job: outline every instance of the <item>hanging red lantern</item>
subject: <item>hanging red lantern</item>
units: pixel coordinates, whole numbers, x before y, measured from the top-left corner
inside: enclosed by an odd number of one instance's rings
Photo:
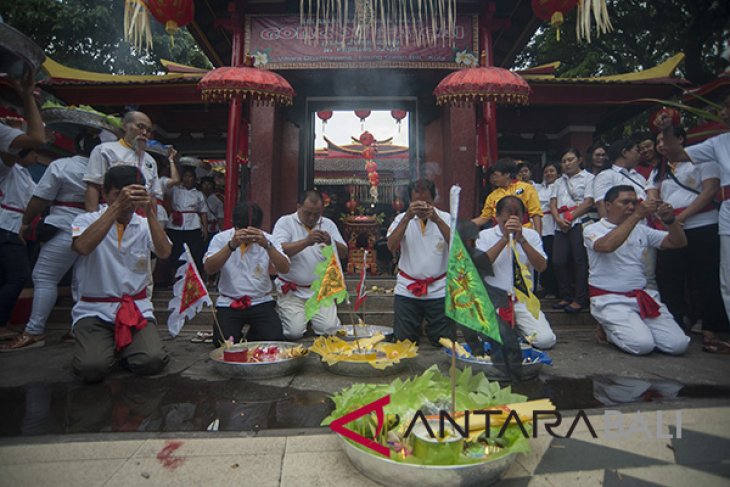
[[[398,131],[400,134],[402,120],[407,116],[408,112],[404,110],[391,110],[391,115],[396,121],[398,127]]]
[[[360,109],[354,111],[355,115],[359,118],[361,122],[365,122],[363,121],[370,116],[371,112],[371,110],[366,110]]]
[[[368,147],[372,146],[375,142],[375,140],[374,136],[370,133],[366,131],[360,135],[359,140],[362,145]]]
[[[145,5],[154,18],[164,25],[167,33],[172,36],[180,28],[192,22],[194,15],[194,0],[144,0]]]
[[[673,127],[679,126],[681,122],[681,116],[679,111],[673,108],[667,108],[665,107],[661,109],[656,111],[649,116],[649,128],[652,133],[657,134],[661,131],[658,124],[661,116],[666,114],[667,116],[671,117]]]
[[[372,160],[368,160],[365,165],[366,172],[371,173],[376,172],[378,167],[376,162]]]
[[[369,159],[374,159],[376,151],[375,148],[371,147],[366,147],[362,152],[363,157],[366,159],[371,160]]]
[[[578,0],[532,0],[532,8],[535,15],[539,18],[546,21],[550,21],[552,27],[557,28],[557,39],[560,40],[560,27],[564,21],[564,15],[572,9],[579,3]]]
[[[324,133],[328,120],[332,118],[333,114],[333,111],[329,110],[325,110],[321,111],[317,111],[316,114],[319,119],[322,120],[323,130]]]

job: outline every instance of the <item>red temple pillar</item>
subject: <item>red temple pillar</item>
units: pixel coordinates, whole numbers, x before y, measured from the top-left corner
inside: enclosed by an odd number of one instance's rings
[[[479,135],[486,142],[482,144],[478,144],[479,150],[482,151],[478,156],[478,161],[483,167],[494,165],[498,157],[496,119],[496,102],[484,101],[482,109],[481,131]],[[490,3],[486,6],[486,10],[481,27],[481,48],[484,55],[482,58],[484,67],[493,66],[493,47],[492,30],[495,25],[493,15],[497,5]]]

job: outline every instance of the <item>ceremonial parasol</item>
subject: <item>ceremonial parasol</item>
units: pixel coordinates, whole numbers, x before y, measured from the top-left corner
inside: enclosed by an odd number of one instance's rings
[[[480,58],[482,66],[462,69],[449,74],[439,83],[434,92],[438,105],[467,106],[482,104],[482,116],[479,117],[477,131],[478,136],[477,143],[478,164],[484,168],[496,158],[496,128],[493,109],[489,110],[488,105],[492,103],[504,104],[527,105],[532,90],[527,82],[519,75],[506,69],[487,65],[485,51]]]
[[[218,68],[206,74],[198,84],[204,101],[223,102],[236,98],[243,100],[253,100],[259,103],[268,104],[279,104],[287,106],[292,105],[295,92],[289,83],[281,76],[273,72],[249,66],[225,67]]]
[[[205,75],[198,84],[203,100],[214,102],[230,102],[230,107],[226,165],[226,190],[224,227],[229,228],[232,224],[232,215],[238,183],[238,163],[248,163],[248,122],[244,121],[240,127],[241,133],[238,133],[243,104],[254,100],[257,104],[289,106],[293,104],[294,90],[283,77],[273,72],[253,67],[253,57],[246,55],[245,66],[220,67]],[[251,177],[248,181],[249,189],[247,193],[249,198],[251,194]]]

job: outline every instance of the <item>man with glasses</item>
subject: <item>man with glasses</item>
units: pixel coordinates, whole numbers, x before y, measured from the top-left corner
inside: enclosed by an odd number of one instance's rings
[[[284,335],[288,340],[297,340],[305,334],[307,322],[305,311],[305,302],[312,296],[311,283],[316,279],[315,266],[326,259],[322,254],[322,248],[334,240],[340,258],[347,257],[347,246],[336,225],[332,220],[322,216],[323,202],[321,194],[317,191],[307,191],[300,196],[297,211],[291,214],[282,216],[275,225],[272,233],[275,246],[279,244],[291,262],[289,271],[285,273],[279,272],[276,281],[278,296],[277,307],[281,318]],[[323,307],[311,319],[313,331],[319,335],[334,334],[340,326],[340,321],[337,315],[337,308],[334,304],[330,307]]]
[[[124,135],[119,140],[98,145],[91,153],[86,172],[83,179],[87,184],[85,203],[87,211],[96,211],[99,205],[101,185],[105,174],[110,167],[118,165],[130,165],[138,168],[147,182],[146,190],[158,198],[162,198],[162,192],[159,184],[156,160],[144,150],[152,134],[152,122],[146,114],[136,111],[132,111],[125,114],[123,121]]]

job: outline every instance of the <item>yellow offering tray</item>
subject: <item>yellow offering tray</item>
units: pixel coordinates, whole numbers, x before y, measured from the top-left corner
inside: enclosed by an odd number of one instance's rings
[[[407,340],[394,343],[383,342],[385,337],[381,334],[376,334],[371,337],[352,341],[345,341],[338,337],[318,337],[310,348],[310,351],[320,355],[323,362],[331,372],[341,375],[368,377],[394,374],[400,372],[408,365],[408,361],[417,356],[417,345]]]

